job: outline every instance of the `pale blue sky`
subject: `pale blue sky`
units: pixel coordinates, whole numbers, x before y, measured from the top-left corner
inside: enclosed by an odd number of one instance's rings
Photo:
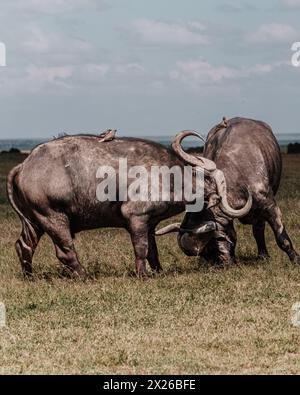
[[[291,44],[300,40],[300,0],[233,1],[229,0],[204,1],[192,0],[0,0],[0,42],[5,42],[7,49],[7,67],[0,67],[0,138],[49,137],[61,132],[75,133],[100,131],[110,127],[117,128],[122,135],[171,135],[183,129],[192,128],[204,133],[224,115],[228,117],[239,115],[260,119],[270,123],[276,133],[299,133],[298,123],[300,69],[291,66]]]

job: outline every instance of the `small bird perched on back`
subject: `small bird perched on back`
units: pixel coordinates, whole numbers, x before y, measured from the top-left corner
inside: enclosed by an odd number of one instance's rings
[[[99,135],[100,139],[99,142],[106,142],[110,141],[114,139],[117,131],[116,129],[108,129]]]
[[[222,118],[222,123],[221,121],[220,126],[225,127],[225,129],[228,125],[228,122],[225,116]]]
[[[216,127],[217,131],[221,129],[227,128],[228,126],[228,121],[225,116],[224,118],[223,116],[222,122],[217,125]]]

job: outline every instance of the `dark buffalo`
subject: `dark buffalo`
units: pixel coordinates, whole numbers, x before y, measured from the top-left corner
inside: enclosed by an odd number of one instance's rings
[[[119,227],[127,229],[130,234],[135,253],[137,273],[143,277],[146,272],[146,259],[153,270],[160,271],[160,266],[155,238],[155,228],[160,221],[182,212],[185,208],[185,201],[175,201],[173,194],[169,201],[111,201],[101,202],[96,199],[97,180],[96,176],[99,166],[111,165],[118,174],[119,158],[127,157],[128,166],[143,165],[148,171],[154,165],[178,166],[182,168],[187,164],[172,150],[150,141],[130,138],[112,138],[106,141],[98,136],[83,135],[79,136],[66,136],[41,145],[35,148],[24,162],[16,167],[8,174],[7,189],[9,201],[22,221],[22,233],[16,243],[16,248],[24,273],[30,276],[32,272],[32,258],[40,238],[45,232],[50,236],[55,246],[57,258],[66,266],[84,278],[85,271],[78,260],[73,241],[76,233],[84,230],[102,227]],[[239,210],[233,210],[227,202],[225,181],[223,173],[219,172],[210,186],[218,200],[217,205],[231,218],[245,215],[251,207],[251,198],[247,204],[243,196],[244,207],[240,204]],[[213,162],[198,158],[197,163],[209,170],[217,168]],[[117,183],[117,193],[121,186]]]
[[[198,213],[187,213],[182,224],[173,224],[160,230],[156,233],[160,235],[174,231],[179,232],[178,237],[179,245],[187,255],[200,255],[209,260],[220,263],[235,262],[236,234],[231,216],[226,214],[219,204],[219,197],[215,193],[215,173],[220,170],[213,170],[215,165],[224,172],[227,185],[227,193],[224,185],[223,194],[228,197],[228,201],[231,207],[239,208],[245,205],[249,191],[251,193],[253,201],[251,209],[245,217],[239,219],[244,224],[251,224],[253,228],[253,234],[257,244],[259,258],[269,257],[265,241],[265,223],[269,224],[273,231],[278,245],[289,257],[292,262],[300,263],[300,258],[295,250],[282,222],[282,214],[276,202],[275,197],[279,187],[282,169],[282,161],[280,149],[270,127],[263,122],[241,118],[234,118],[216,126],[209,132],[204,149],[204,156],[209,164],[211,160],[212,168],[205,181],[205,193],[207,202],[204,210]],[[181,133],[177,137],[173,145],[174,150],[187,162],[196,165],[202,166],[202,161],[198,160],[184,152],[180,145],[183,138],[194,133]],[[207,229],[205,233],[198,231],[203,228]]]

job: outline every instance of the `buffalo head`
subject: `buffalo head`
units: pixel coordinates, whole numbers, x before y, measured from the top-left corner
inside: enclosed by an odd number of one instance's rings
[[[201,212],[195,213],[186,213],[182,223],[175,223],[167,226],[157,231],[155,235],[162,235],[173,232],[178,232],[178,243],[183,252],[189,256],[207,255],[207,248],[212,240],[220,236],[220,228],[234,218],[240,218],[248,214],[252,206],[252,196],[248,191],[248,199],[244,207],[237,209],[232,208],[228,202],[227,195],[226,180],[223,172],[217,168],[215,162],[203,157],[191,155],[185,152],[181,145],[183,139],[188,136],[199,136],[196,132],[190,131],[184,131],[177,135],[172,145],[174,151],[186,162],[194,166],[203,168],[205,172],[205,183],[204,188],[205,206]]]

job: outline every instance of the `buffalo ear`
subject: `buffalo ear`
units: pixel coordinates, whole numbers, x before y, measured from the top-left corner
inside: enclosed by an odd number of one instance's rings
[[[209,209],[213,207],[214,207],[219,204],[221,200],[220,196],[214,193],[210,194],[208,198],[208,202],[207,209]]]
[[[174,232],[179,232],[181,224],[182,223],[174,223],[172,224],[167,226],[155,232],[155,235],[158,236],[159,236]]]

